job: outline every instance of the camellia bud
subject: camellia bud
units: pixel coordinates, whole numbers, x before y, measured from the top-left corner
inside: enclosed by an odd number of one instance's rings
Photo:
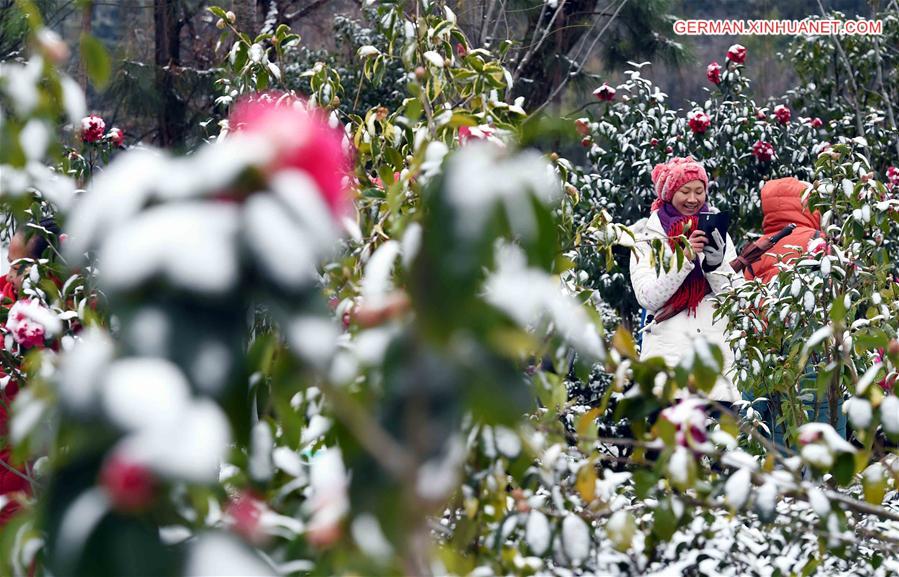
[[[414,72],[415,76],[418,80],[422,80],[425,76],[426,75],[426,71],[424,67],[420,66],[419,66],[417,67],[416,67]]]
[[[590,137],[586,137],[581,140],[581,145],[586,148],[588,148],[592,145],[593,141]]]
[[[233,24],[236,22],[236,16],[234,12],[233,11],[229,11],[226,14],[227,21]]]
[[[552,162],[558,162],[559,158],[560,158],[558,154],[559,153],[553,152],[551,153],[550,153],[549,157]]]
[[[899,355],[899,340],[891,339],[888,345],[888,354],[892,356]]]
[[[224,29],[226,25],[225,21],[223,19],[219,19],[216,23],[216,28],[220,30]]]

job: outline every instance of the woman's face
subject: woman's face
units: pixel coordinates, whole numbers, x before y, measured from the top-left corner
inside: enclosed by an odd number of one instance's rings
[[[32,258],[32,254],[34,247],[33,243],[36,239],[31,239],[32,242],[26,242],[25,235],[21,232],[17,232],[11,239],[7,255],[10,266],[7,275],[7,279],[17,290],[21,290],[21,286],[25,275],[29,267],[28,263],[23,262],[15,263],[16,260],[24,258]]]
[[[671,201],[676,210],[685,216],[692,216],[699,213],[706,200],[706,191],[703,182],[699,180],[694,180],[685,184],[677,190],[673,196]]]

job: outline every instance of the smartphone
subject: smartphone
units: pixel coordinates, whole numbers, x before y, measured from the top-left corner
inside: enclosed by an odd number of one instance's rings
[[[730,221],[730,215],[726,212],[720,212],[716,213],[699,213],[698,228],[706,234],[709,243],[718,248],[712,233],[717,230],[722,239],[726,239]]]

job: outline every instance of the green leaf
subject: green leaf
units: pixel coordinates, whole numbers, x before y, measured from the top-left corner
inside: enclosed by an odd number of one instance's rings
[[[207,8],[207,10],[216,16],[222,19],[228,21],[226,11],[220,7],[216,6],[212,6]]]
[[[855,471],[855,459],[852,453],[845,452],[839,454],[831,471],[835,480],[839,485],[844,486],[848,485],[852,481]]]
[[[94,85],[99,90],[103,90],[107,85],[109,81],[111,70],[111,65],[109,56],[103,44],[94,36],[87,34],[83,34],[81,38],[80,47],[81,59],[87,73]]]

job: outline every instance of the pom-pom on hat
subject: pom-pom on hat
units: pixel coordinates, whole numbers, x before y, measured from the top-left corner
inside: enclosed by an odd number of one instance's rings
[[[652,211],[658,210],[663,204],[670,202],[675,192],[685,184],[694,180],[700,180],[706,189],[708,188],[708,176],[702,165],[691,156],[685,157],[676,157],[663,164],[657,164],[653,169],[651,175],[657,197],[652,204]]]

